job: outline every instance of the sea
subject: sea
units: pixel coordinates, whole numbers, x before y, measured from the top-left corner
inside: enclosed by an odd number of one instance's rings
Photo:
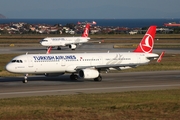
[[[79,22],[90,22],[95,21],[97,26],[108,27],[120,27],[137,28],[148,27],[152,25],[155,25],[159,27],[162,27],[164,24],[165,23],[173,22],[180,23],[180,18],[175,19],[171,18],[172,19],[0,19],[0,24],[2,24],[17,23],[22,22],[30,24],[45,24],[52,25],[59,24],[64,25],[74,23],[72,24],[77,24]]]

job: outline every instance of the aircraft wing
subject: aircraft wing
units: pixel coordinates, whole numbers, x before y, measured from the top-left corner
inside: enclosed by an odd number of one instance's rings
[[[137,64],[116,64],[112,65],[104,65],[90,66],[78,66],[74,69],[77,70],[77,71],[81,69],[91,68],[105,70],[111,68],[119,69],[120,70],[119,66],[120,67],[132,67],[133,68],[137,66]]]
[[[64,46],[66,46],[74,44],[86,44],[88,42],[72,42],[70,43],[65,43]]]
[[[64,46],[68,46],[74,44],[82,45],[83,44],[87,44],[85,45],[96,43],[101,44],[103,42],[101,41],[89,41],[87,42],[80,42],[70,43],[64,44]]]
[[[104,43],[104,40],[90,40],[86,43]]]

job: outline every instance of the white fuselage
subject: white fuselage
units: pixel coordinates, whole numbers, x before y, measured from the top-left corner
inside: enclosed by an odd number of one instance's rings
[[[10,72],[17,73],[35,73],[33,74],[40,73],[60,73],[71,72],[69,73],[77,72],[78,69],[84,69],[88,68],[103,69],[109,68],[118,69],[124,69],[133,67],[140,65],[146,64],[150,61],[149,58],[153,58],[158,57],[158,55],[153,53],[134,53],[128,52],[130,53],[79,53],[59,54],[33,54],[21,55],[14,58],[6,65],[6,69]]]
[[[43,38],[45,39],[41,40],[40,44],[43,46],[65,46],[73,44],[80,44],[88,42],[90,38],[88,37],[46,37],[48,38]]]

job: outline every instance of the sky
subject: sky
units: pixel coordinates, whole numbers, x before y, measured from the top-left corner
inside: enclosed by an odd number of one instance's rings
[[[0,13],[8,18],[35,19],[136,19],[161,18],[180,18],[180,10],[179,6],[180,4],[180,0],[1,0],[0,3]]]

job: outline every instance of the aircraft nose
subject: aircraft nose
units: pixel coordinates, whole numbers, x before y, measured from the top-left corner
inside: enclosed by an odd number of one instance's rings
[[[46,40],[42,39],[40,41],[41,44],[45,42],[44,41]]]
[[[42,44],[42,40],[38,43]]]
[[[40,42],[41,45],[45,45],[45,43],[43,40],[41,41]]]
[[[11,64],[7,64],[5,68],[6,70],[10,72],[14,72],[13,67]]]

